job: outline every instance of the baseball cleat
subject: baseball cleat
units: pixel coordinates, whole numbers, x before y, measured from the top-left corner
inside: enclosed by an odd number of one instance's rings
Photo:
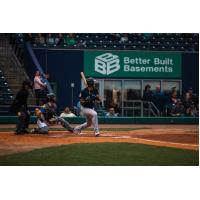
[[[97,131],[95,134],[95,137],[99,137],[100,135],[99,131],[98,133]]]
[[[79,135],[83,134],[81,133],[81,129],[77,128],[74,128],[73,133]]]
[[[74,130],[71,126],[68,130],[69,132],[74,133]]]
[[[32,134],[35,133],[35,128],[31,129],[30,133]]]

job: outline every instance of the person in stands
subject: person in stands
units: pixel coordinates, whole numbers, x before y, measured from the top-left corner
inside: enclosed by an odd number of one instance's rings
[[[34,88],[36,100],[36,105],[39,105],[41,100],[42,100],[42,95],[43,97],[42,93],[44,89],[46,86],[46,84],[41,81],[41,79],[40,72],[38,71],[36,71],[34,79]]]
[[[73,113],[71,111],[69,107],[66,107],[62,113],[61,112],[60,117],[64,118],[67,117],[75,117],[77,116]]]
[[[110,106],[109,111],[106,115],[106,117],[117,117],[118,115],[119,114],[115,113],[115,110],[112,106],[111,108]]]

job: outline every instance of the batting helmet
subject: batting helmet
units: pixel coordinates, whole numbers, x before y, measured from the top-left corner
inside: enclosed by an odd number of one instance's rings
[[[94,85],[94,79],[90,77],[90,78],[87,79],[87,83],[88,87],[93,87]]]

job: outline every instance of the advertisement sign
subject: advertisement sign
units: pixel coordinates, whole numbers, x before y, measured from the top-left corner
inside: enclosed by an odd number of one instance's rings
[[[136,51],[84,51],[84,71],[86,76],[106,78],[107,77],[120,78],[118,77],[127,78],[181,78],[181,53],[173,52],[156,52],[140,51],[142,52]]]

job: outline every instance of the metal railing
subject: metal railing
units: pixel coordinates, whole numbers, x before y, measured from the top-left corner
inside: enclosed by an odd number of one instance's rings
[[[140,100],[126,100],[122,109],[123,109],[122,114],[123,112],[123,116],[142,116],[140,117],[146,116],[150,117],[153,116],[155,117],[160,116],[160,112],[153,102],[144,101]]]
[[[10,76],[10,79],[13,79],[12,76],[18,74],[19,76],[19,74],[23,76],[23,79],[29,79],[29,78],[25,70],[15,54],[14,50],[13,50],[8,38],[5,34],[0,34],[0,62],[2,70],[3,70],[7,80],[8,80]],[[34,96],[33,92],[31,90],[30,92],[32,97]],[[21,85],[21,83],[19,86],[20,89]]]
[[[51,93],[53,92],[53,90],[49,82],[45,77],[44,71],[43,70],[33,50],[29,42],[27,42],[26,45],[25,45],[27,49],[29,54],[31,57],[33,62],[37,69],[45,80],[45,81],[47,85],[48,92]]]

